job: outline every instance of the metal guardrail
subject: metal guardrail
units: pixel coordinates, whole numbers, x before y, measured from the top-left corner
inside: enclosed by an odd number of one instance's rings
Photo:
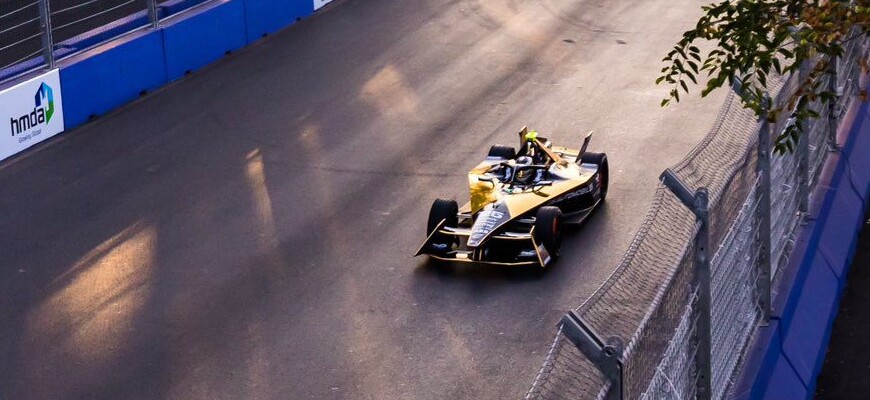
[[[770,156],[770,142],[792,122],[786,118],[772,124],[758,120],[752,112],[741,107],[732,91],[709,133],[680,163],[668,170],[656,192],[652,206],[619,265],[591,297],[572,313],[585,329],[603,337],[619,337],[626,343],[620,357],[622,398],[630,399],[723,399],[728,393],[755,329],[767,321],[772,297],[771,282],[777,280],[795,239],[795,230],[807,213],[811,196],[827,154],[836,148],[835,137],[839,119],[857,97],[860,60],[867,61],[870,40],[848,42],[843,56],[833,66],[836,75],[826,83],[840,95],[837,102],[829,107],[813,104],[821,117],[807,122],[795,153]],[[541,369],[525,399],[611,399],[615,380],[581,353],[569,339],[563,320]],[[798,74],[772,81],[775,104],[784,104],[794,91],[798,79],[810,69],[807,64]],[[693,200],[692,193],[705,190],[710,196],[706,216]],[[675,192],[667,189],[681,187]]]
[[[68,57],[143,28],[157,27],[160,21],[209,0],[0,0],[0,83],[39,69],[54,67],[56,60]]]

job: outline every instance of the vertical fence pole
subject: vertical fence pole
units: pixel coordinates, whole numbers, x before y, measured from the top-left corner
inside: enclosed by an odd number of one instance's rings
[[[809,212],[809,183],[810,179],[809,172],[809,160],[810,150],[809,143],[811,139],[810,136],[814,129],[818,121],[813,120],[811,121],[803,121],[804,131],[800,132],[797,145],[798,169],[798,189],[797,193],[799,202],[799,220],[801,224],[805,223],[807,217]],[[806,78],[809,71],[809,63],[805,60],[799,68],[798,79],[798,83],[802,84]],[[807,122],[811,122],[814,128],[808,127]]]
[[[770,127],[765,111],[759,133],[757,153],[758,157],[757,166],[757,173],[759,177],[758,199],[759,203],[756,216],[758,229],[757,236],[759,253],[758,258],[756,287],[763,325],[767,324],[770,318],[771,304],[771,205],[770,148],[771,150]],[[768,109],[770,99],[764,109]]]
[[[810,150],[809,143],[810,138],[809,135],[812,129],[808,129],[798,137],[797,158],[798,156],[798,191],[797,191],[799,203],[799,222],[804,223],[809,213],[809,182],[810,178],[809,173],[809,154]],[[813,125],[818,121],[812,121]]]
[[[565,336],[594,364],[611,385],[605,400],[623,400],[623,357],[624,345],[622,339],[616,336],[611,337],[606,340],[600,337],[580,315],[573,311],[569,311],[559,323]]]
[[[697,298],[695,310],[696,316],[693,341],[696,346],[694,362],[697,373],[695,387],[696,392],[695,399],[700,400],[710,400],[712,396],[712,367],[711,363],[712,351],[711,341],[712,337],[711,324],[711,281],[712,277],[710,264],[709,233],[709,197],[707,188],[700,188],[693,193],[677,176],[671,169],[666,169],[661,176],[662,183],[677,196],[682,203],[693,211],[700,225],[699,230],[694,242],[694,263],[695,272],[692,287],[697,289]]]
[[[828,120],[829,124],[828,135],[828,142],[830,150],[834,151],[839,148],[836,137],[837,132],[840,108],[839,106],[842,100],[843,93],[841,93],[838,84],[838,57],[831,57],[828,66],[828,72],[829,82],[827,90],[833,93],[837,94],[836,101],[828,101]]]
[[[696,399],[703,400],[712,398],[711,333],[711,272],[709,252],[709,235],[708,192],[706,188],[699,188],[695,194],[694,214],[701,225],[694,245],[696,287],[698,287],[698,314],[696,330],[698,338],[698,347],[696,351],[695,361],[698,369],[698,377]]]
[[[50,7],[49,0],[38,0],[38,4],[40,23],[43,51],[44,60],[49,69],[53,69],[55,66],[55,61],[53,51],[53,43],[51,23]]]
[[[158,28],[159,21],[158,8],[157,0],[146,0],[148,7],[148,13],[152,28]]]

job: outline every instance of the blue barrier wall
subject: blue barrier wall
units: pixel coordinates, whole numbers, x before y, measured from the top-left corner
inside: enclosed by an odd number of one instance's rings
[[[67,130],[86,122],[92,117],[104,114],[138,97],[143,93],[167,84],[163,38],[163,32],[159,30],[144,30],[136,32],[59,62],[61,86],[63,96],[64,122]]]
[[[780,292],[774,305],[770,324],[759,329],[753,348],[748,353],[743,375],[733,393],[734,399],[812,399],[815,389],[816,381],[821,369],[847,275],[853,256],[870,195],[870,129],[870,104],[863,102],[859,106],[843,147],[839,152],[831,154],[815,193],[809,221],[801,230],[779,287]]]
[[[175,80],[220,58],[229,52],[240,49],[246,45],[245,13],[243,0],[218,0],[195,8],[186,13],[171,17],[163,22],[162,27],[164,42],[166,72],[169,80]]]
[[[162,20],[158,28],[146,28],[101,45],[58,63],[64,100],[64,121],[67,131],[86,122],[91,118],[102,115],[137,98],[142,94],[151,91],[219,59],[229,52],[239,49],[270,33],[293,24],[299,19],[313,13],[313,0],[216,0],[199,5]],[[161,14],[172,14],[170,8],[184,9],[190,7],[187,0],[162,4]],[[67,51],[93,44],[94,36],[86,35],[81,38],[89,43],[66,43],[59,47]],[[140,22],[124,20],[119,26]]]

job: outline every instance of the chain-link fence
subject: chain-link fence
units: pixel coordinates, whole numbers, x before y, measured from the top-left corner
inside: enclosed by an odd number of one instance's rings
[[[771,156],[769,142],[796,121],[784,118],[775,123],[760,122],[751,111],[743,108],[733,91],[727,96],[725,104],[707,137],[681,162],[669,170],[672,176],[690,191],[706,187],[710,205],[700,212],[663,182],[657,189],[651,208],[620,264],[595,293],[576,310],[576,315],[598,338],[620,337],[627,343],[621,355],[622,379],[609,378],[600,372],[599,360],[614,352],[596,355],[595,343],[577,343],[577,335],[568,335],[563,323],[526,399],[613,399],[614,385],[619,385],[623,399],[666,399],[723,398],[728,392],[753,333],[769,312],[771,281],[786,262],[794,240],[795,230],[806,213],[810,195],[835,137],[838,119],[856,96],[860,65],[868,56],[868,40],[852,40],[836,64],[831,89],[841,94],[837,102],[826,108],[817,103],[810,105],[821,117],[805,122],[799,144],[793,153]],[[810,67],[809,63],[800,73],[773,81],[774,104],[785,105]],[[709,276],[707,298],[702,290],[705,276]]]
[[[137,30],[157,25],[161,20],[209,0],[0,0],[0,83],[41,68],[52,68],[57,60],[70,56]]]

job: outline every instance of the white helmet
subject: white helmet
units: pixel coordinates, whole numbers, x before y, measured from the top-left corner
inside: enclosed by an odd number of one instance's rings
[[[518,165],[524,165],[522,166],[532,165],[533,161],[531,157],[527,156],[521,156],[516,159]]]

